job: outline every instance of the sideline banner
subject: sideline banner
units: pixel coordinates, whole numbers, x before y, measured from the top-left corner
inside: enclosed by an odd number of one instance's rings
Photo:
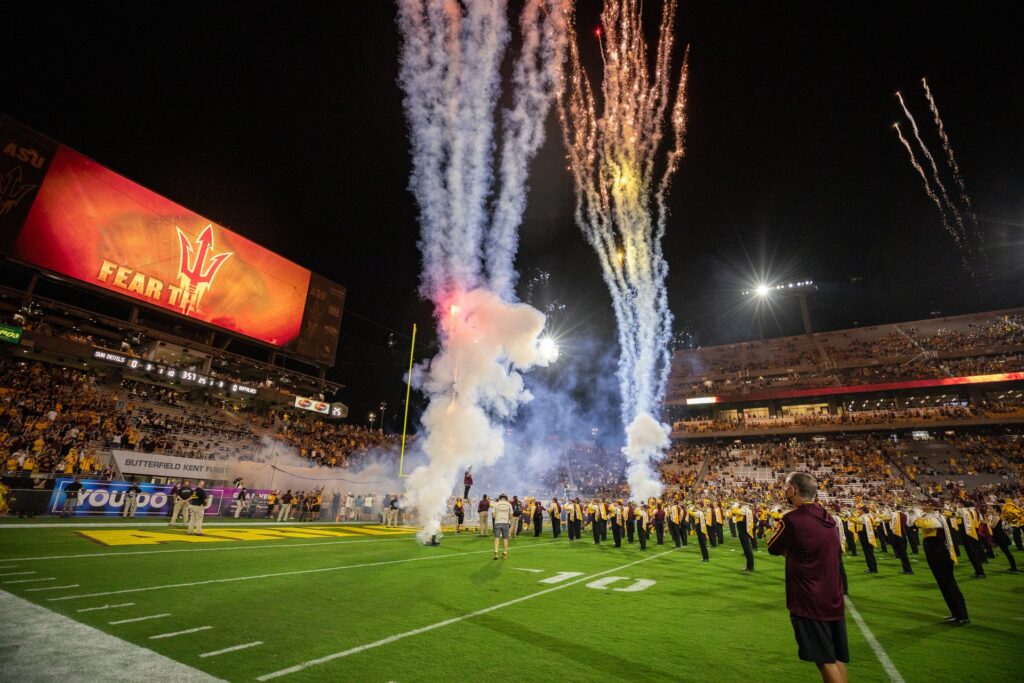
[[[227,478],[227,463],[223,461],[205,460],[123,450],[111,450],[112,454],[117,466],[122,474],[131,474],[192,479],[205,478],[216,480],[223,480]]]
[[[118,516],[122,514],[126,490],[131,487],[131,482],[113,482],[89,480],[82,480],[83,488],[73,516]],[[138,497],[136,517],[159,516],[169,516],[173,505],[171,493],[173,486],[167,485],[137,482],[141,492]],[[233,488],[206,488],[209,495],[206,510],[207,515],[216,516],[233,509],[234,497],[239,489]],[[60,514],[66,496],[64,488],[73,481],[74,477],[60,477],[56,481],[48,506],[48,514]],[[270,491],[260,489],[246,491],[264,498]]]

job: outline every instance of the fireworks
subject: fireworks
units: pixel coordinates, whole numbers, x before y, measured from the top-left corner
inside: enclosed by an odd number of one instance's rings
[[[951,198],[942,180],[939,166],[923,139],[915,119],[899,91],[895,93],[903,113],[910,124],[917,145],[926,160],[931,171],[930,177],[916,156],[913,147],[904,135],[898,124],[893,124],[899,139],[906,150],[912,166],[920,176],[926,194],[937,207],[943,226],[962,250],[962,259],[965,267],[977,281],[979,267],[984,275],[990,275],[982,234],[972,208],[972,204],[932,92],[926,80],[922,78],[922,84],[937,133],[945,154],[948,171],[959,191],[959,204]],[[955,226],[948,220],[951,215]]]
[[[678,83],[672,88],[673,25],[677,0],[665,0],[652,73],[648,63],[648,45],[643,35],[641,3],[634,0],[606,0],[595,37],[600,43],[604,73],[599,103],[581,63],[575,30],[569,25],[569,58],[566,93],[558,104],[569,165],[577,191],[575,220],[597,254],[618,323],[620,353],[618,374],[627,439],[628,478],[634,495],[641,499],[660,494],[661,484],[650,465],[668,446],[667,428],[653,417],[663,397],[670,362],[669,347],[672,317],[668,307],[665,281],[667,266],[660,243],[668,220],[665,199],[673,173],[683,156],[686,127],[685,100],[688,55],[684,56]],[[666,117],[673,137],[666,146]]]
[[[427,434],[421,443],[430,463],[411,472],[407,491],[423,525],[421,541],[437,537],[449,493],[465,466],[493,464],[504,453],[503,429],[494,420],[510,419],[519,404],[530,399],[520,372],[553,361],[558,352],[551,341],[543,341],[544,315],[530,306],[514,302],[516,236],[525,205],[527,165],[544,140],[543,123],[560,86],[568,0],[526,0],[519,20],[524,46],[513,68],[512,109],[503,112],[503,140],[497,175],[494,171],[494,115],[500,95],[500,68],[509,40],[505,0],[399,0],[399,26],[403,37],[400,78],[410,130],[413,164],[410,186],[419,206],[424,269],[421,290],[435,305],[441,348],[437,356],[413,373],[417,385],[430,399],[422,421]],[[490,197],[496,174],[499,182],[496,197]]]

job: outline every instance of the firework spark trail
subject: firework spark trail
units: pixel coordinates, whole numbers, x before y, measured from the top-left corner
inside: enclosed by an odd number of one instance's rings
[[[421,293],[434,303],[442,349],[434,359],[414,371],[414,380],[430,401],[422,419],[426,434],[421,445],[430,462],[412,472],[407,483],[408,503],[417,509],[424,528],[419,535],[423,541],[438,533],[448,497],[459,474],[468,465],[489,465],[501,457],[504,447],[502,428],[493,421],[510,418],[519,404],[530,399],[520,372],[550,362],[538,341],[546,319],[529,305],[513,303],[515,235],[524,206],[526,165],[543,140],[531,123],[511,121],[503,155],[514,160],[501,173],[501,185],[490,232],[488,202],[493,181],[494,132],[492,123],[499,98],[500,68],[509,40],[506,0],[398,0],[398,24],[403,37],[399,81],[405,93],[404,105],[409,125],[413,161],[409,187],[419,204],[423,261]],[[523,21],[528,66],[518,66],[514,110],[522,117],[547,109],[558,81],[548,60],[559,59],[557,25],[564,19],[567,0],[527,0]],[[484,237],[495,232],[496,225],[505,242],[499,266],[487,266],[500,291],[494,291],[484,274]]]
[[[976,218],[973,214],[972,203],[966,189],[965,183],[955,158],[953,150],[937,107],[936,103],[926,79],[922,77],[922,83],[937,130],[951,171],[960,192],[961,200],[967,211],[976,223]]]
[[[921,177],[924,189],[927,195],[935,204],[939,212],[944,227],[951,235],[959,245],[960,241],[958,234],[952,228],[947,219],[945,210],[941,201],[932,188],[926,173],[924,169],[918,161],[909,142],[902,133],[899,124],[893,124],[900,141],[907,151],[911,164]]]
[[[956,238],[957,243],[962,246],[966,241],[966,230],[961,213],[950,199],[947,191],[941,180],[935,159],[922,139],[915,119],[905,104],[900,92],[896,92],[896,96],[905,115],[910,123],[917,142],[932,170],[934,182],[947,208],[952,215],[958,227]]]
[[[618,372],[626,438],[627,476],[633,495],[641,499],[660,494],[663,486],[652,465],[669,445],[668,428],[654,417],[663,398],[670,360],[668,347],[672,318],[668,307],[665,280],[667,269],[660,242],[667,223],[666,195],[672,175],[684,152],[686,59],[677,88],[671,89],[671,61],[676,0],[665,0],[652,75],[648,63],[648,46],[643,34],[641,4],[636,0],[605,0],[599,32],[604,69],[601,89],[602,111],[597,113],[597,100],[582,65],[574,27],[569,24],[569,84],[558,105],[570,167],[577,191],[575,220],[597,254],[611,296],[618,327],[620,353]],[[663,161],[658,153],[665,137],[664,122],[668,110],[674,139]],[[658,165],[665,167],[656,179]]]
[[[958,165],[935,100],[926,79],[922,77],[922,84],[946,157],[949,168],[959,191],[961,203],[970,220],[970,234],[967,243],[976,256],[985,274],[991,276],[984,240],[984,235],[979,226],[966,185]]]

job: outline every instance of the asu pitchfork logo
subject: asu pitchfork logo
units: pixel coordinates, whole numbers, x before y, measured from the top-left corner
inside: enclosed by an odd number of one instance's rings
[[[213,242],[212,224],[206,227],[195,240],[195,249],[185,233],[176,226],[180,246],[179,269],[178,277],[181,289],[181,294],[178,304],[183,316],[198,311],[202,297],[210,287],[216,273],[233,252],[223,252],[212,256]]]

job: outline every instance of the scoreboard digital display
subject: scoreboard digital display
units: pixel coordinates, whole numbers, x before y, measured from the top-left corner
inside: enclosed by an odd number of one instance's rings
[[[259,388],[253,385],[202,374],[191,370],[170,367],[150,361],[103,349],[93,349],[93,359],[122,367],[131,372],[142,375],[149,375],[178,385],[226,391],[230,394],[256,396]]]

